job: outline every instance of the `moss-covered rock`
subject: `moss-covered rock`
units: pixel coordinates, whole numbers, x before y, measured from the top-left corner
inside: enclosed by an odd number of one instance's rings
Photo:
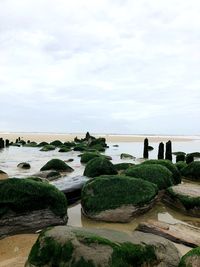
[[[172,152],[172,154],[176,156],[181,155],[186,155],[186,153],[181,151],[176,151],[178,152]]]
[[[38,182],[31,179],[22,179],[13,178],[1,181],[0,182],[0,224],[1,226],[0,237],[13,234],[34,232],[36,230],[52,225],[66,224],[67,220],[67,204],[66,199],[64,194],[58,190],[53,186],[47,183]]]
[[[157,186],[147,181],[141,179],[137,179],[130,177],[119,175],[104,175],[96,178],[87,182],[84,186],[82,190],[81,205],[82,203],[82,210],[86,216],[94,219],[99,220],[114,222],[128,222],[137,214],[143,213],[151,208],[152,206],[158,191]]]
[[[69,152],[72,150],[70,148],[64,145],[62,145],[59,150],[58,152]]]
[[[101,154],[97,152],[86,152],[80,155],[81,159],[80,158],[81,163],[86,163],[90,161],[91,159],[96,158],[101,156]]]
[[[24,147],[37,147],[37,143],[35,142],[32,142],[24,144]]]
[[[170,171],[172,172],[173,178],[173,184],[176,184],[181,183],[181,177],[180,173],[174,164],[169,160],[148,160],[142,163],[143,164],[159,164],[165,167]]]
[[[195,158],[200,158],[200,152],[193,152],[186,155],[190,155],[194,157]]]
[[[179,267],[199,267],[200,265],[200,247],[196,247],[198,248],[195,248],[191,250],[182,257],[180,262],[178,266]]]
[[[49,161],[39,170],[42,171],[49,170],[53,170],[67,172],[72,172],[73,170],[73,168],[72,168],[63,161],[59,159],[53,159]]]
[[[122,171],[126,170],[130,167],[132,167],[136,165],[133,163],[117,163],[119,164],[114,164],[116,170],[118,171]]]
[[[187,167],[187,163],[183,161],[177,161],[179,162],[175,163],[175,165],[181,174],[182,174],[182,172],[183,168]]]
[[[56,147],[53,145],[47,144],[49,145],[46,145],[39,150],[42,151],[46,151],[44,152],[55,150]]]
[[[41,147],[48,145],[50,144],[44,141],[42,142],[41,142],[36,146]]]
[[[59,147],[63,145],[63,143],[59,140],[55,140],[49,144],[52,145],[56,147]]]
[[[88,147],[84,144],[80,144],[76,145],[73,149],[75,151],[82,151],[80,152],[87,150]]]
[[[126,175],[129,176],[146,180],[157,185],[160,190],[163,189],[164,189],[172,185],[172,173],[165,167],[158,164],[142,164],[132,167],[128,168],[125,172]]]
[[[167,267],[175,267],[178,265],[180,258],[177,250],[173,244],[166,240],[166,239],[154,236],[154,241],[152,235],[136,232],[132,236],[125,233],[111,230],[91,229],[62,226],[58,226],[51,229],[48,229],[40,234],[29,255],[28,260],[25,266],[29,267],[33,266],[38,267],[68,266],[75,267],[139,267],[143,266],[154,267],[158,266]]]
[[[95,144],[97,145],[90,146],[90,149],[92,149],[96,150],[100,152],[104,152],[105,151],[105,147],[100,144]]]
[[[182,184],[181,184],[174,186],[173,186],[167,189],[163,198],[163,201],[167,204],[188,215],[196,217],[200,217],[200,185],[196,184],[186,183]]]
[[[89,161],[86,166],[84,172],[84,176],[90,177],[94,177],[102,175],[108,175],[117,174],[117,172],[114,166],[109,160],[104,157],[98,157]]]
[[[58,171],[54,170],[45,170],[47,171],[42,171],[38,172],[31,176],[37,177],[44,178],[42,179],[47,179],[49,181],[55,180],[62,177],[61,176],[61,175]]]
[[[192,162],[186,166],[186,167],[181,170],[183,171],[181,171],[183,176],[187,179],[193,180],[200,181],[200,161],[196,161]]]
[[[0,217],[7,213],[11,211],[18,213],[36,210],[47,208],[50,208],[56,215],[63,216],[66,214],[67,205],[66,200],[64,194],[59,191],[53,186],[49,184],[45,183],[39,183],[34,181],[30,179],[25,179],[11,178],[0,182]]]
[[[76,143],[74,142],[64,142],[64,144],[63,145],[67,147],[71,148],[76,146]]]
[[[121,159],[135,159],[135,157],[127,153],[122,153],[120,156]]]

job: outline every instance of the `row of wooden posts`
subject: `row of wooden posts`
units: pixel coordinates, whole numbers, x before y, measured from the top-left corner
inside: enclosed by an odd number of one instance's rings
[[[167,143],[166,141],[166,145],[165,156],[164,153],[164,144],[163,142],[159,143],[158,152],[158,159],[164,159],[164,158],[169,160],[172,161],[172,144],[170,140]],[[149,157],[149,145],[148,138],[145,138],[144,141],[144,145],[143,158],[148,159]]]

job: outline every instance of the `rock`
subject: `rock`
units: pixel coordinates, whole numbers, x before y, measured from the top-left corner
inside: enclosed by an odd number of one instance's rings
[[[63,145],[63,144],[60,140],[56,140],[50,143],[50,145],[52,145],[56,147],[59,147]]]
[[[0,182],[0,238],[4,236],[21,233],[28,232],[33,232],[47,226],[61,224],[66,224],[67,220],[67,206],[66,199],[63,193],[58,190],[53,186],[47,183],[37,182],[30,179],[25,179],[14,178],[1,181]]]
[[[9,177],[7,173],[1,170],[0,171],[0,180],[3,180],[8,178]]]
[[[40,151],[44,151],[45,152],[55,150],[56,147],[52,145],[48,144],[44,146],[40,149]]]
[[[70,152],[71,150],[69,147],[62,145],[58,151],[59,152]]]
[[[187,163],[183,161],[179,161],[175,163],[175,165],[181,174],[182,174],[182,170],[186,167],[187,167]]]
[[[87,150],[87,146],[84,144],[80,144],[76,145],[73,149],[75,151],[83,151]]]
[[[38,177],[46,179],[50,181],[57,179],[61,177],[61,174],[57,171],[52,170],[49,170],[45,171],[41,171],[37,173],[36,173],[33,175],[32,176]]]
[[[114,164],[115,168],[118,172],[121,171],[127,170],[129,167],[132,167],[136,165],[133,163],[117,163],[119,164]]]
[[[155,149],[153,147],[149,145],[148,147],[148,151],[151,151]]]
[[[199,228],[179,223],[173,224],[171,224],[154,220],[148,220],[147,222],[143,222],[138,225],[137,230],[147,233],[150,233],[164,237],[174,242],[183,244],[187,246],[194,247],[200,246],[200,230]]]
[[[30,164],[26,162],[21,162],[23,163],[20,163],[16,166],[23,169],[30,169],[31,167],[31,165]]]
[[[96,150],[100,152],[104,152],[105,151],[105,147],[104,146],[100,144],[96,144],[96,145],[89,146],[91,150],[92,149]]]
[[[85,168],[84,172],[84,176],[90,177],[94,177],[102,175],[108,175],[117,174],[117,172],[114,166],[110,161],[103,157],[96,157],[98,158],[94,158],[88,162]]]
[[[81,199],[82,211],[87,217],[97,220],[112,222],[130,222],[136,215],[141,214],[147,211],[152,207],[156,200],[158,191],[156,186],[150,182],[121,175],[104,175],[88,181],[83,187]]]
[[[22,145],[19,143],[10,143],[10,146],[20,147]]]
[[[126,153],[122,153],[120,156],[121,159],[131,159],[135,160],[137,158],[131,155]]]
[[[86,152],[80,155],[81,159],[80,158],[81,163],[86,163],[90,161],[91,159],[96,158],[101,156],[101,154],[97,152]]]
[[[50,144],[44,141],[42,142],[41,142],[36,146],[41,147],[42,147],[46,145],[48,145]]]
[[[176,151],[178,152],[172,152],[172,154],[176,156],[181,155],[186,155],[186,153],[181,151]]]
[[[72,158],[69,159],[64,161],[67,162],[73,162],[75,160]]]
[[[48,229],[39,236],[30,253],[25,267],[41,267],[60,266],[83,267],[133,267],[139,266],[158,267],[177,267],[180,259],[179,253],[174,245],[167,240],[153,235],[136,232],[131,236],[126,233],[110,230],[81,228],[65,226],[58,226],[51,229]]]
[[[184,183],[185,184],[180,184],[176,186],[173,186],[167,189],[163,197],[163,201],[167,204],[183,212],[188,215],[196,217],[200,217],[200,185],[196,184]]]
[[[63,161],[59,159],[53,159],[49,161],[39,170],[41,171],[50,170],[54,170],[64,172],[72,172],[73,170],[73,168],[72,168]]]
[[[128,168],[125,172],[125,174],[132,177],[146,180],[157,185],[159,190],[165,189],[172,185],[172,179],[173,181],[172,174],[166,167],[165,167],[158,164],[141,164]]]
[[[35,142],[29,142],[31,143],[27,143],[22,146],[26,147],[37,147],[37,143]]]
[[[120,145],[117,144],[113,145],[113,147],[120,147],[118,146]]]
[[[58,189],[64,193],[67,199],[68,204],[70,205],[80,200],[81,198],[81,191],[83,186],[88,180],[88,178],[84,176],[78,176],[74,177],[62,177],[62,179],[60,179],[51,183],[53,185]]]
[[[147,160],[142,163],[143,164],[159,164],[165,167],[170,171],[172,172],[173,178],[173,184],[177,184],[181,183],[181,177],[180,173],[174,164],[169,160],[164,160],[160,159],[158,160]]]
[[[198,248],[195,248],[191,250],[182,257],[180,262],[178,266],[179,267],[199,267],[200,265],[200,247],[196,247]]]
[[[183,168],[181,172],[184,177],[185,178],[191,180],[193,180],[200,181],[200,161],[194,161],[189,164],[184,168]]]

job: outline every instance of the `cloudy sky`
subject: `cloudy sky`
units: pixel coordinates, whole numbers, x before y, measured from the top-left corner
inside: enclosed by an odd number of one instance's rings
[[[83,132],[88,130],[92,132],[135,134],[143,133],[164,134],[200,134],[200,5],[199,0],[70,0],[0,0],[0,131]]]

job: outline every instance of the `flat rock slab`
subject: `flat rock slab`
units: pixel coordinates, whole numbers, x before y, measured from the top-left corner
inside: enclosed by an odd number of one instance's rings
[[[197,184],[185,183],[184,184],[180,184],[176,186],[173,187],[173,191],[178,194],[183,195],[184,195],[192,197],[200,197],[200,185]]]
[[[200,229],[196,227],[191,226],[179,223],[173,224],[171,224],[154,220],[147,220],[149,221],[140,223],[137,229],[138,230],[146,233],[150,233],[158,235],[166,238],[174,242],[183,244],[192,247],[196,247],[200,246]]]

